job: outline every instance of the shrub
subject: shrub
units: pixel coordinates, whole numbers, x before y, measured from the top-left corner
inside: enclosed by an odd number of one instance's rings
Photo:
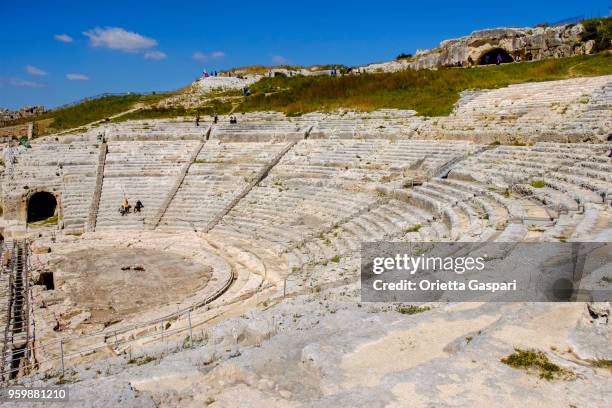
[[[501,362],[511,367],[519,369],[534,369],[539,372],[539,377],[548,380],[552,380],[561,377],[567,378],[572,376],[572,372],[557,365],[551,362],[545,353],[533,350],[523,350],[515,347],[515,352],[506,357],[501,359]]]
[[[415,224],[415,225],[407,229],[406,232],[418,232],[421,228],[421,224]]]
[[[409,53],[400,53],[396,58],[396,60],[407,59],[409,59],[413,57],[413,55]]]
[[[155,360],[155,358],[151,356],[145,356],[147,355],[131,359],[126,363],[129,364],[143,365]]]
[[[612,17],[603,17],[605,18],[593,19],[589,19],[582,22],[584,30],[581,34],[581,40],[584,42],[592,40],[594,41],[594,51],[599,52],[607,50],[612,48]]]
[[[427,306],[420,306],[410,305],[408,306],[398,306],[396,310],[398,312],[402,314],[406,314],[411,315],[420,313],[425,312],[431,310],[431,307]]]
[[[530,185],[535,188],[541,188],[545,187],[545,183],[544,180],[536,180],[531,182]]]

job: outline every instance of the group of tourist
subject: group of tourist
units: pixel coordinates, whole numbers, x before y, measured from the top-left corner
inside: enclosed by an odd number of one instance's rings
[[[124,216],[130,213],[132,207],[127,198],[125,198],[124,201],[119,210],[119,211],[123,217]],[[144,206],[140,200],[137,200],[136,204],[134,207],[134,213],[140,213]]]

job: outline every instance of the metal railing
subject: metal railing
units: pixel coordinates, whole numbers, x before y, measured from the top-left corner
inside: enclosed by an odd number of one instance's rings
[[[23,364],[19,367],[6,370],[6,382],[12,381],[17,382],[21,381],[16,376],[21,370],[32,372],[45,365],[55,366],[58,374],[65,376],[71,360],[110,350],[115,355],[125,352],[131,357],[133,343],[150,344],[160,341],[163,345],[182,333],[186,335],[183,341],[188,343],[189,347],[193,346],[196,328],[205,324],[217,316],[194,319],[191,312],[197,307],[193,306],[181,311],[156,319],[141,324],[137,324],[126,328],[83,335],[78,337],[69,337],[38,344],[34,350],[49,355],[49,357],[32,361],[28,364]],[[70,351],[69,346],[71,341],[100,337],[100,342],[91,346]],[[227,288],[232,283],[233,278],[228,280]],[[219,288],[217,296],[221,294],[223,288]],[[204,338],[204,332],[202,328],[200,338]]]
[[[133,343],[153,343],[159,340],[163,343],[168,341],[170,337],[183,333],[189,334],[187,338],[190,344],[193,345],[193,328],[202,325],[217,316],[193,319],[192,312],[205,306],[221,296],[231,285],[236,277],[232,269],[229,277],[222,285],[204,299],[188,307],[155,319],[114,329],[107,329],[97,332],[73,337],[69,336],[45,342],[37,342],[33,332],[26,338],[32,347],[28,364],[22,364],[16,368],[11,367],[5,370],[3,378],[5,382],[18,381],[17,376],[20,372],[32,372],[43,366],[51,364],[58,367],[61,375],[64,375],[71,360],[111,349],[114,354],[122,350],[127,350]],[[90,339],[93,345],[70,351],[70,345],[74,342],[81,342],[85,339]],[[42,359],[35,358],[36,352],[50,356]]]

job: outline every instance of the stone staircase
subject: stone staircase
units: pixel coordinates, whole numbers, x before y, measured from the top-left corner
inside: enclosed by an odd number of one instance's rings
[[[192,164],[200,153],[206,142],[201,142],[194,150],[188,161],[184,164],[178,177],[173,187],[169,192],[167,196],[161,206],[156,216],[152,219],[149,228],[153,229],[157,228],[162,218],[166,212],[170,204],[176,195],[182,184]]]
[[[102,189],[104,173],[104,168],[108,149],[107,145],[104,141],[100,146],[100,151],[98,161],[98,165],[96,179],[96,185],[94,195],[91,204],[86,231],[95,231],[100,200]]]
[[[297,141],[292,141],[285,148],[272,159],[272,161],[262,168],[253,180],[235,197],[230,201],[226,207],[213,218],[205,228],[203,232],[207,232],[213,229],[222,219],[226,215],[257,185],[265,178],[266,178],[272,168],[274,168],[285,155],[289,151],[296,145]]]
[[[1,380],[6,381],[16,377],[25,370],[30,358],[31,336],[31,321],[29,275],[28,264],[28,247],[26,241],[17,241],[12,243],[8,268],[2,273],[9,273],[8,309],[4,333],[4,338],[0,360]]]
[[[97,220],[96,230],[106,230],[119,228],[129,230],[142,230],[148,228],[163,206],[164,200],[173,189],[184,165],[188,164],[193,151],[200,145],[201,140],[188,140],[184,141],[145,141],[133,142],[113,141],[109,142],[104,172],[104,177]],[[138,199],[144,204],[144,209],[139,213],[132,213],[122,216],[119,212],[119,208],[126,197],[133,206]]]
[[[419,222],[425,224],[431,216],[402,200],[395,200],[387,207],[382,204],[391,197],[393,190],[401,186],[404,179],[404,172],[418,165],[419,171],[426,172],[438,168],[454,158],[476,150],[478,146],[463,142],[402,141],[345,139],[309,139],[297,143],[270,172],[266,179],[254,186],[248,194],[233,207],[210,232],[231,236],[235,236],[286,255],[294,265],[301,259],[313,259],[324,254],[330,255],[356,249],[363,239],[390,236],[411,228]],[[304,245],[312,246],[324,234],[331,234],[335,239],[329,238],[329,242],[338,242],[338,248],[325,252],[325,246],[321,247],[318,255],[298,255]],[[438,227],[434,232],[443,235],[449,233]],[[346,229],[337,229],[346,224]]]
[[[203,150],[199,153],[191,166],[174,198],[170,203],[159,224],[159,228],[168,231],[191,230],[202,230],[242,191],[252,182],[257,179],[259,173],[287,146],[287,142],[223,142],[216,140],[208,140]]]

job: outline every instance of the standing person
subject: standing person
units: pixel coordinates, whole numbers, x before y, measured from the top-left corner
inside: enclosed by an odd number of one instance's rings
[[[215,113],[213,120],[213,123],[216,124],[218,123],[218,117]]]
[[[198,114],[195,119],[195,123],[197,127],[199,127],[200,117],[200,115]]]
[[[498,53],[497,57],[496,64],[499,65],[502,63],[502,55]]]

